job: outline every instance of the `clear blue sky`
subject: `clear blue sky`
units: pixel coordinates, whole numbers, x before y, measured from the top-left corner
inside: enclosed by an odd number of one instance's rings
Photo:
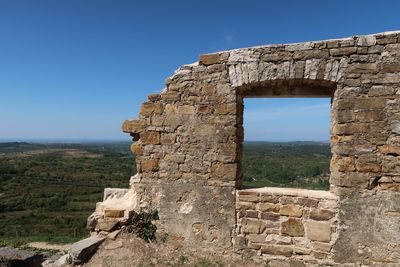
[[[157,92],[164,87],[165,78],[169,76],[182,64],[196,62],[199,54],[228,49],[275,43],[284,43],[343,37],[400,29],[400,1],[355,1],[250,1],[186,1],[56,0],[0,0],[0,138],[35,139],[57,138],[62,139],[130,139],[121,133],[120,127],[123,119],[136,117],[141,103],[145,100],[147,94]],[[285,100],[259,99],[246,101],[245,127],[247,140],[327,140],[329,131],[329,104],[328,100],[308,99]]]

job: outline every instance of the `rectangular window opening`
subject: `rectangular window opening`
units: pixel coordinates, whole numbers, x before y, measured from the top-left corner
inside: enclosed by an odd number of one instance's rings
[[[243,171],[243,188],[278,187],[299,188],[321,190],[329,190],[330,162],[331,158],[330,139],[330,120],[331,102],[330,98],[244,98],[244,130],[243,159],[242,163]]]

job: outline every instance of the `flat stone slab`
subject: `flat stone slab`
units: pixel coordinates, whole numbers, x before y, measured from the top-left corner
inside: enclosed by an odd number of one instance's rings
[[[74,263],[84,263],[88,261],[93,255],[96,251],[99,245],[103,242],[105,238],[103,238],[95,236],[96,237],[90,237],[79,241],[73,244],[71,247],[70,253],[72,257]]]
[[[264,187],[262,188],[261,188],[237,190],[237,192],[258,192],[262,194],[281,195],[289,196],[306,197],[322,199],[328,199],[337,200],[338,198],[336,195],[328,191],[320,190],[299,189],[295,188],[291,188],[269,187]]]
[[[13,248],[5,247],[1,247],[0,250],[0,266],[19,266],[23,267],[26,266],[33,267],[40,266],[43,261],[43,255],[38,254],[34,254],[34,253],[29,251]]]

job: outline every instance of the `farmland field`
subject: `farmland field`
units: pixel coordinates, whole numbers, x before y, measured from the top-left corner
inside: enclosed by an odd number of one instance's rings
[[[86,218],[94,211],[96,202],[101,201],[104,187],[128,187],[130,177],[136,173],[134,157],[129,150],[130,142],[98,143],[72,144],[42,144],[16,143],[0,143],[0,243],[40,241],[45,241],[57,243],[70,242],[80,239],[88,234],[85,228],[86,224]],[[253,142],[245,142],[244,147],[244,158],[243,162],[245,186],[250,187],[275,186],[286,187],[296,187],[316,189],[328,189],[330,150],[329,145],[325,143],[305,142],[281,143]]]

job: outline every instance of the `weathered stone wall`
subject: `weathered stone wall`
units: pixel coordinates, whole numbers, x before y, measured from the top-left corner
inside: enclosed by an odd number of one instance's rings
[[[265,262],[272,266],[285,266],[291,264],[297,266],[308,266],[312,264],[319,264],[324,266],[333,264],[333,246],[337,238],[338,220],[338,197],[330,192],[313,190],[274,188],[262,188],[260,189],[238,190],[236,200],[237,216],[236,235],[234,242],[236,252],[250,258]]]
[[[140,209],[158,208],[160,215],[160,229],[168,233],[171,241],[179,247],[222,252],[232,252],[236,226],[235,190],[241,188],[242,172],[243,113],[243,97],[332,97],[331,126],[331,144],[333,157],[331,163],[331,192],[339,197],[338,236],[333,247],[333,260],[338,263],[371,264],[375,263],[400,264],[399,214],[400,168],[399,158],[400,154],[400,43],[398,31],[381,34],[295,44],[273,45],[227,51],[200,56],[199,62],[181,67],[166,82],[166,88],[159,94],[150,95],[148,101],[143,104],[138,118],[124,122],[123,130],[131,134],[134,140],[132,150],[135,155],[138,173],[132,184]]]

